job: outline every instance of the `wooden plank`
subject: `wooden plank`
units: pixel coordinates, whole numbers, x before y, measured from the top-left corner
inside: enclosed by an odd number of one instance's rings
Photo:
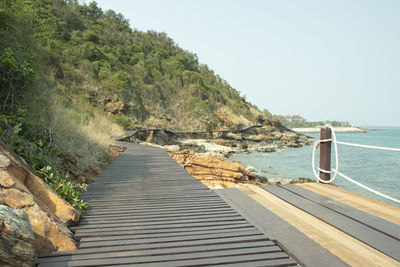
[[[219,205],[201,206],[203,205],[193,206],[161,207],[157,207],[139,208],[131,207],[129,206],[125,208],[117,209],[109,209],[101,210],[89,211],[85,214],[90,215],[103,215],[119,213],[132,214],[141,213],[139,212],[153,213],[173,211],[194,211],[208,209],[224,209],[229,208],[229,206],[225,204],[224,205],[220,204]]]
[[[400,225],[400,207],[394,206],[380,201],[365,197],[360,195],[337,187],[333,185],[317,183],[307,183],[298,185],[312,191],[317,193],[336,200],[340,202],[353,207],[364,211],[375,216],[378,216],[395,224]]]
[[[181,208],[181,207],[186,208],[199,207],[200,205],[203,209],[204,208],[208,207],[213,208],[217,206],[219,207],[224,206],[225,208],[226,204],[226,203],[221,202],[199,203],[193,202],[189,203],[175,202],[170,202],[168,203],[161,203],[153,205],[151,205],[151,209]],[[125,204],[117,204],[119,205],[109,206],[105,206],[95,205],[88,209],[91,212],[93,212],[105,210],[118,210],[130,208],[133,209],[137,209],[142,210],[149,206],[149,205],[126,204]]]
[[[116,246],[127,245],[142,244],[147,243],[145,244],[160,243],[171,242],[178,241],[176,242],[191,241],[202,240],[217,239],[221,239],[237,237],[249,237],[253,236],[256,237],[265,238],[266,237],[259,232],[254,229],[252,232],[231,232],[208,234],[204,235],[182,236],[157,237],[153,237],[138,239],[116,240],[104,240],[92,242],[81,242],[79,248],[101,247],[106,246]]]
[[[306,266],[348,266],[347,264],[312,240],[288,223],[267,209],[247,195],[237,189],[225,189],[216,191],[220,196],[244,217],[262,232],[274,239],[279,240],[279,243],[284,247],[302,263]]]
[[[118,219],[118,222],[122,223],[126,223],[134,221],[138,223],[153,222],[170,222],[172,218],[176,221],[181,221],[189,219],[194,219],[198,220],[205,219],[213,219],[217,218],[224,219],[230,217],[236,217],[241,218],[237,213],[232,212],[227,214],[216,214],[206,215],[208,214],[199,215],[195,214],[190,216],[185,215],[183,216],[171,216],[163,217],[155,216],[152,218],[138,218],[132,217],[128,218],[124,216]],[[115,224],[115,218],[110,219],[86,220],[81,220],[79,227],[89,226],[94,225],[98,225],[96,226],[102,225]]]
[[[182,233],[196,231],[206,231],[212,229],[247,229],[252,226],[248,224],[242,223],[244,224],[238,224],[234,225],[230,224],[217,225],[212,226],[208,225],[196,227],[176,228],[152,229],[153,228],[147,229],[139,229],[123,231],[115,231],[101,232],[101,236],[97,233],[83,233],[80,235],[75,234],[75,238],[79,239],[87,237],[95,237],[102,236],[100,237],[127,235],[151,234],[158,233],[158,234],[165,233]]]
[[[43,253],[41,257],[67,256],[70,255],[95,254],[101,254],[107,252],[127,251],[146,250],[150,251],[154,249],[170,248],[174,248],[178,251],[183,248],[197,246],[203,246],[207,248],[216,245],[224,245],[228,248],[227,244],[246,243],[259,242],[263,242],[264,246],[275,246],[276,244],[272,241],[268,240],[264,237],[252,236],[248,236],[244,237],[239,237],[219,239],[210,239],[191,241],[184,241],[161,243],[148,243],[131,245],[119,246],[100,247],[90,248],[84,248],[71,251],[58,252],[54,253]]]
[[[362,242],[346,234],[334,227],[301,210],[259,187],[250,185],[239,189],[265,207],[270,210],[316,242],[325,248],[345,262],[352,266],[396,266],[399,262],[376,250]]]
[[[177,232],[157,233],[132,234],[128,235],[124,234],[123,235],[103,236],[99,236],[83,238],[79,241],[82,243],[87,242],[91,242],[111,240],[127,240],[136,239],[153,238],[166,237],[189,236],[198,236],[210,234],[221,233],[233,233],[237,232],[242,233],[254,233],[254,227],[249,226],[246,228],[228,228],[209,230],[210,229],[204,230],[193,231]]]
[[[186,212],[172,212],[164,214],[130,214],[116,215],[106,216],[94,215],[90,216],[84,215],[81,220],[82,222],[95,221],[93,222],[105,220],[104,221],[120,219],[139,219],[137,220],[144,219],[158,218],[177,217],[181,217],[185,216],[189,217],[198,216],[205,216],[209,215],[211,216],[216,215],[233,214],[236,212],[231,209],[227,209],[225,210],[207,210],[200,212],[196,211]]]
[[[99,206],[95,205],[91,209],[87,209],[91,212],[95,212],[105,210],[120,210],[120,209],[124,210],[128,209],[135,210],[141,210],[145,209],[152,210],[168,209],[189,208],[193,208],[200,207],[205,208],[226,207],[227,205],[226,203],[222,202],[200,203],[202,202],[194,203],[196,202],[188,203],[183,203],[179,201],[180,202],[157,203],[159,204],[153,205],[154,204],[145,206],[147,205],[125,204],[120,204],[117,206],[109,206],[103,205]]]
[[[400,261],[400,241],[399,241],[377,231],[365,225],[351,219],[343,215],[328,209],[309,200],[293,193],[281,187],[275,186],[265,186],[262,188],[294,206],[339,229],[349,235],[363,242],[398,261]]]
[[[265,260],[255,260],[243,262],[244,261],[240,262],[240,261],[221,264],[218,264],[219,267],[228,266],[228,267],[233,266],[249,267],[260,266],[299,266],[294,260],[286,258],[281,258],[283,259]],[[208,265],[209,266],[214,266],[212,265]],[[203,266],[207,266],[207,265],[203,265]]]
[[[266,260],[281,259],[288,259],[287,254],[283,252],[268,252],[268,250],[263,248],[252,248],[250,249],[246,248],[242,249],[221,251],[213,251],[193,253],[171,254],[159,256],[128,257],[105,259],[97,259],[73,261],[69,261],[68,263],[62,262],[43,263],[40,266],[44,267],[49,266],[53,267],[66,266],[92,266],[111,265],[134,264],[136,265],[141,264],[146,264],[163,263],[163,266],[189,265],[210,264],[226,263],[229,262],[233,263],[237,261],[249,261],[262,259]]]
[[[38,263],[44,263],[64,261],[71,260],[77,261],[78,260],[97,259],[104,258],[111,258],[133,256],[140,256],[165,255],[169,254],[176,253],[176,248],[157,248],[159,249],[143,250],[120,251],[118,252],[104,252],[100,254],[93,254],[71,255],[48,257],[43,257],[38,260]],[[265,246],[264,242],[257,241],[259,242],[237,243],[229,244],[229,249],[232,250],[246,248],[250,249],[253,248],[264,247],[266,252],[281,252],[282,250],[277,246]],[[202,246],[197,246],[183,247],[179,249],[179,253],[209,252],[210,251],[222,251],[227,249],[227,244],[218,244],[220,245]]]
[[[291,185],[286,185],[280,186],[311,201],[354,220],[359,222],[376,230],[400,241],[400,229],[399,225],[393,223],[376,216],[370,214],[342,203],[316,193],[299,186],[293,184]]]
[[[242,222],[245,220],[240,216],[236,216],[232,217],[214,218],[192,219],[170,220],[163,221],[159,221],[151,222],[153,221],[141,222],[125,222],[105,224],[86,225],[82,226],[73,227],[69,228],[73,231],[78,231],[76,230],[84,231],[94,229],[112,229],[124,227],[139,226],[144,225],[149,226],[158,227],[171,224],[201,223],[205,223],[224,222],[231,223]]]
[[[173,213],[173,212],[177,213],[181,213],[206,212],[210,210],[211,209],[205,209],[200,207],[199,209],[190,209],[170,210],[166,210],[154,212],[150,213],[145,211],[137,211],[126,213],[128,212],[118,211],[114,212],[102,213],[88,214],[84,216],[88,218],[96,216],[97,217],[106,216],[121,215],[136,214],[134,215],[154,214],[160,214],[158,215]],[[227,207],[225,208],[215,208],[211,210],[220,211],[231,211],[231,207]]]
[[[96,234],[111,233],[109,232],[117,233],[124,232],[126,233],[134,231],[140,231],[152,229],[161,230],[169,229],[174,230],[182,229],[187,228],[192,228],[210,226],[221,226],[242,225],[247,225],[247,222],[243,220],[244,221],[226,222],[218,222],[208,223],[206,222],[186,224],[163,225],[157,227],[144,225],[140,226],[132,226],[115,228],[107,229],[86,229],[81,231],[79,229],[75,231],[75,237],[83,237],[88,236],[94,233]]]

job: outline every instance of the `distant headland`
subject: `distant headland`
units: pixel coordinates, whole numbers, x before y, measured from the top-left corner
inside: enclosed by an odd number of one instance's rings
[[[323,125],[329,124],[334,128],[335,132],[342,133],[363,133],[367,132],[366,129],[359,128],[352,125],[347,121],[329,121],[331,120],[323,121],[308,121],[300,115],[276,115],[275,117],[280,121],[282,125],[296,132],[301,133],[318,133]]]
[[[368,130],[360,128],[354,127],[333,127],[336,133],[366,133],[367,131]],[[292,131],[294,131],[298,133],[319,133],[322,126],[315,126],[317,127],[299,128],[291,128]]]

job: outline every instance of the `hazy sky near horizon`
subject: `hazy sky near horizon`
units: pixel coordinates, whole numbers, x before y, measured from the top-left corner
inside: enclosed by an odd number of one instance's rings
[[[153,30],[167,33],[179,46],[196,54],[200,62],[207,65],[261,109],[267,109],[274,114],[299,114],[309,120],[345,120],[359,126],[400,126],[400,0],[337,0],[333,1],[307,0],[201,0],[196,1],[174,0],[97,0],[98,5],[104,10],[111,9],[124,15],[130,22],[131,27],[142,31]],[[80,1],[87,4],[91,1]]]

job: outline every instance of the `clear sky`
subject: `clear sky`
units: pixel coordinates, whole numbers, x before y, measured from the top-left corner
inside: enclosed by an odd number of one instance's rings
[[[124,15],[130,22],[131,27],[142,31],[153,30],[167,33],[179,46],[196,54],[201,62],[207,65],[261,109],[267,109],[274,114],[299,114],[309,120],[346,120],[356,125],[400,126],[400,0],[337,0],[333,1],[315,0],[191,0],[97,0],[98,5],[103,9],[112,9]]]

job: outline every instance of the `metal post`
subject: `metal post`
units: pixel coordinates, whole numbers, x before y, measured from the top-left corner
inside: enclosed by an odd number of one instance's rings
[[[332,170],[331,169],[331,141],[327,141],[329,142],[321,142],[320,145],[320,164],[319,162],[320,169],[328,171]],[[320,129],[320,140],[332,139],[331,138],[331,130],[329,127],[325,127]],[[330,173],[327,173],[319,171],[319,176],[322,180],[326,180],[326,181],[330,179]]]

